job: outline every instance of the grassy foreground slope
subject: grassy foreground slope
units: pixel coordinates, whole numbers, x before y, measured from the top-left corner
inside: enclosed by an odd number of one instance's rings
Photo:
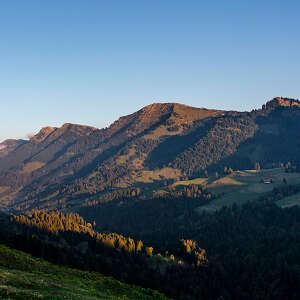
[[[83,299],[87,300],[98,299],[125,299],[167,299],[165,296],[158,292],[150,289],[146,289],[122,283],[110,277],[103,276],[99,273],[83,271],[78,270],[52,264],[41,259],[37,259],[20,251],[10,249],[0,244],[0,299]]]

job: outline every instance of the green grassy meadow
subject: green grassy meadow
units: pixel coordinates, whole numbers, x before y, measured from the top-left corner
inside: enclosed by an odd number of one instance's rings
[[[10,249],[0,244],[0,299],[79,299],[83,300],[106,299],[116,300],[137,299],[168,299],[163,295],[156,291],[122,283],[110,277],[107,277],[95,272],[82,271],[52,264],[41,259],[37,259],[20,251]]]
[[[290,207],[296,205],[300,205],[300,193],[297,193],[297,194],[290,196],[276,202],[280,207],[285,208]]]
[[[210,178],[206,186],[208,190],[218,197],[207,205],[199,207],[197,210],[200,212],[204,210],[207,211],[216,211],[222,207],[231,205],[235,203],[240,204],[257,199],[266,193],[283,184],[283,179],[285,178],[288,184],[300,184],[300,173],[286,173],[284,168],[276,168],[272,169],[265,169],[258,172],[254,170],[235,171],[231,174],[215,180]],[[279,201],[278,205],[283,206],[291,206],[296,204],[300,204],[300,195],[294,195]],[[270,184],[265,184],[261,181],[265,178],[270,178],[273,182]]]

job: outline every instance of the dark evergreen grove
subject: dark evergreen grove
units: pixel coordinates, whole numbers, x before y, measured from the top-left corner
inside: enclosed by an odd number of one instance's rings
[[[2,216],[1,221],[1,243],[5,243],[11,247],[25,251],[53,262],[88,270],[95,270],[126,282],[153,288],[163,292],[168,296],[177,299],[298,299],[300,294],[300,207],[295,207],[283,209],[276,206],[273,200],[278,198],[278,191],[274,191],[265,199],[239,206],[227,207],[213,214],[203,214],[197,217],[194,215],[186,216],[186,220],[177,227],[169,226],[158,232],[147,229],[138,232],[131,229],[131,238],[115,233],[99,233],[94,230],[95,224],[88,223],[77,214],[71,213],[66,215],[59,212],[48,213],[41,211],[36,211],[28,217],[22,215],[13,217]]]
[[[29,141],[9,141],[0,153],[0,207],[4,212],[0,216],[0,243],[57,264],[111,276],[124,282],[160,291],[172,299],[251,300],[300,299],[300,207],[296,206],[284,208],[278,207],[278,201],[290,196],[295,197],[300,193],[300,186],[290,180],[300,169],[299,151],[300,147],[300,101],[286,98],[275,98],[260,109],[249,112],[237,112],[200,109],[172,103],[151,105],[131,115],[123,117],[107,128],[101,130],[82,125],[66,124],[59,128],[45,127]],[[203,206],[208,206],[221,196],[208,188],[210,183],[225,179],[234,181],[234,170],[254,169],[258,173],[280,166],[280,182],[276,182],[275,187],[243,204],[238,203],[214,210],[198,210]],[[272,179],[256,176],[256,184],[266,188],[264,180],[271,184]],[[207,186],[197,183],[181,183],[195,178],[207,182]]]
[[[219,111],[196,108],[174,103],[158,103],[150,105],[133,114],[121,118],[107,128],[99,129],[81,125],[65,124],[60,128],[46,127],[28,141],[18,141],[2,144],[0,152],[0,198],[12,211],[29,211],[35,209],[50,209],[75,210],[87,202],[94,201],[105,195],[130,191],[141,188],[143,193],[145,185],[157,185],[164,186],[164,183],[185,178],[207,177],[217,173],[221,174],[225,168],[229,170],[242,170],[252,168],[258,162],[262,170],[280,163],[299,163],[300,136],[299,132],[300,116],[300,106],[298,101],[286,98],[275,98],[260,109],[248,112]]]

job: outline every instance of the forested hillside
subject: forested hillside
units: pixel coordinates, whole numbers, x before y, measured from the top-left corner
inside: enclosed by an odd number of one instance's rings
[[[96,271],[106,275],[111,275],[118,279],[128,283],[134,283],[143,287],[156,289],[175,299],[222,299],[226,300],[239,299],[262,299],[299,299],[300,275],[300,243],[300,210],[298,206],[283,209],[274,204],[282,194],[298,192],[298,190],[288,188],[282,191],[278,190],[257,201],[240,206],[235,205],[212,214],[191,215],[184,225],[172,228],[164,227],[162,231],[142,232],[132,230],[131,238],[115,233],[100,233],[95,231],[92,224],[86,222],[77,214],[64,215],[58,212],[46,213],[38,210],[29,216],[1,217],[0,242],[13,248],[21,250],[56,263],[91,272]],[[26,272],[29,258],[16,253],[14,257],[20,258],[20,262],[7,258],[5,248],[1,256],[0,264],[5,267],[10,264],[6,284],[8,291],[13,286],[20,287],[24,273],[17,273],[22,276],[16,284],[16,263],[19,268],[25,264]],[[60,267],[64,275],[62,285],[86,280],[77,278],[77,274],[84,274],[77,271],[71,276],[68,270]],[[94,280],[102,280],[100,275],[86,274],[88,281],[80,283],[87,287],[95,284]],[[159,294],[148,290],[135,290],[131,292],[123,288],[121,293],[142,293],[163,299]],[[43,263],[32,261],[38,266],[39,276],[43,276]],[[96,288],[93,293],[87,292],[87,295],[94,295],[104,291]],[[119,289],[113,284],[113,293],[118,293]],[[54,267],[48,265],[51,273]],[[31,284],[27,280],[27,288]]]
[[[51,209],[55,208],[71,211],[87,204],[103,200],[110,201],[121,195],[138,195],[147,199],[154,197],[153,191],[177,181],[210,176],[216,172],[222,173],[224,168],[236,170],[253,168],[255,163],[259,163],[262,169],[289,162],[294,163],[299,161],[300,136],[299,132],[300,114],[299,102],[293,99],[275,98],[260,109],[249,112],[230,112],[195,108],[175,103],[157,104],[150,105],[133,114],[123,117],[107,128],[101,129],[80,125],[66,124],[60,128],[48,127],[44,128],[27,142],[23,142],[6,153],[2,152],[0,160],[0,201],[2,210],[21,211],[29,211],[36,208]]]
[[[164,299],[163,294],[172,299],[237,300],[267,300],[298,299],[300,294],[300,235],[300,161],[299,157],[300,137],[298,128],[300,123],[300,102],[291,99],[275,98],[258,110],[250,112],[228,112],[194,108],[178,104],[153,104],[131,115],[121,118],[109,127],[102,130],[86,126],[66,124],[60,128],[46,127],[28,141],[13,144],[0,159],[0,208],[6,212],[0,215],[0,244],[45,259],[48,263],[1,246],[0,272],[5,297],[12,298],[30,294],[37,279],[36,269],[31,269],[31,265],[38,266],[38,273],[47,287],[39,292],[44,296],[54,293],[70,296],[72,285],[76,295],[95,298]],[[59,268],[65,276],[58,288],[55,273]],[[50,274],[47,278],[44,271],[47,264]],[[123,284],[102,276],[112,276]],[[25,268],[19,270],[13,260]]]

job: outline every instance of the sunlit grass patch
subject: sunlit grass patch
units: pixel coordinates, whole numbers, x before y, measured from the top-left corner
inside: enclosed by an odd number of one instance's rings
[[[186,186],[194,184],[199,185],[203,185],[207,183],[208,179],[206,178],[195,178],[195,179],[179,181],[177,181],[170,186],[175,187],[181,185]]]
[[[110,277],[94,272],[88,272],[52,264],[41,259],[37,259],[20,251],[12,250],[4,246],[0,246],[0,299],[83,299],[87,300],[102,299],[114,300],[119,299],[167,299],[165,296],[156,291],[122,283]]]

